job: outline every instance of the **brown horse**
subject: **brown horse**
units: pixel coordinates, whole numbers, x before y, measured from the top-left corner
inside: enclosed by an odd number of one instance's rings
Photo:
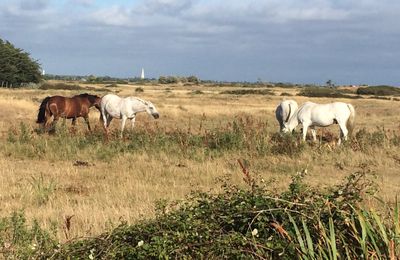
[[[89,122],[89,116],[88,116],[90,107],[94,106],[100,110],[100,106],[101,98],[95,95],[91,95],[86,93],[84,94],[77,95],[70,98],[61,96],[49,96],[44,99],[41,104],[39,110],[36,123],[43,124],[46,129],[49,123],[49,119],[53,116],[52,128],[55,129],[55,126],[59,118],[72,119],[72,124],[75,125],[77,117],[84,117],[85,121],[87,124],[89,131],[92,131]]]

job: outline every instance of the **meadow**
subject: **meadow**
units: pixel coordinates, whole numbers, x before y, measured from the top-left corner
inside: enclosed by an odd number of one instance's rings
[[[203,84],[135,85],[92,85],[73,82],[80,87],[70,89],[40,89],[36,88],[0,89],[0,200],[1,204],[0,217],[10,216],[14,212],[23,212],[29,222],[36,219],[44,230],[53,230],[60,241],[64,241],[101,234],[114,228],[123,223],[135,223],[140,220],[154,218],[157,203],[182,200],[194,191],[201,191],[218,193],[226,183],[244,186],[242,169],[238,163],[238,159],[246,163],[246,167],[258,181],[270,183],[271,187],[277,191],[286,190],[294,174],[306,171],[305,182],[316,189],[337,185],[348,176],[361,170],[376,184],[377,191],[376,196],[388,204],[394,204],[400,191],[400,102],[394,99],[358,98],[333,98],[299,96],[300,88],[258,87],[234,86],[219,86]],[[123,96],[136,96],[153,101],[161,116],[156,121],[144,113],[138,115],[134,129],[127,123],[123,140],[118,137],[120,121],[115,119],[111,124],[112,136],[106,141],[99,119],[99,112],[93,107],[90,113],[90,121],[94,129],[92,133],[88,132],[82,118],[78,119],[76,128],[72,129],[70,120],[59,122],[57,132],[53,134],[43,133],[35,122],[40,101],[48,95],[61,95],[70,96],[86,92],[99,95],[114,93]],[[300,143],[297,135],[290,137],[277,134],[279,126],[274,113],[276,107],[283,98],[293,98],[300,104],[308,100],[323,103],[338,101],[352,103],[356,110],[356,126],[352,140],[341,146],[336,145],[339,130],[337,125],[318,130],[319,143]],[[364,201],[366,207],[380,207],[375,199]],[[357,95],[350,90],[349,95]]]

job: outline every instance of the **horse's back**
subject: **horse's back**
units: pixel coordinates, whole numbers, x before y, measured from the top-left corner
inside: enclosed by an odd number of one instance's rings
[[[104,113],[108,113],[110,115],[115,118],[120,118],[121,112],[121,106],[122,106],[124,102],[124,98],[122,98],[114,94],[107,94],[101,98],[101,109]]]
[[[347,104],[343,102],[336,102],[324,104],[319,104],[311,102],[306,102],[299,110],[299,116],[303,120],[308,120],[319,126],[326,126],[338,121],[346,121],[350,114],[350,111]]]
[[[106,94],[106,95],[102,97],[101,104],[106,104],[110,102],[114,103],[119,101],[123,98],[121,98],[118,96],[114,94]]]

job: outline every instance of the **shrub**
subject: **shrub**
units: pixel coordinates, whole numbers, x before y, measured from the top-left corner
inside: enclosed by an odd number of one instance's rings
[[[159,83],[162,84],[167,84],[178,83],[179,81],[178,77],[172,76],[160,76],[158,80]]]
[[[55,84],[47,83],[48,82],[44,83],[39,87],[39,89],[46,90],[52,90],[50,89],[57,90],[81,90],[85,89],[79,86],[80,85],[61,83],[57,83]]]
[[[306,144],[300,140],[299,134],[286,134],[276,133],[272,135],[271,140],[271,153],[276,155],[278,154],[283,155],[287,155],[291,157],[300,155],[304,150],[306,148]]]
[[[220,94],[226,94],[243,95],[251,94],[262,95],[275,95],[275,94],[272,90],[266,89],[238,89],[234,90],[228,90],[220,92]]]
[[[357,96],[353,96],[345,94],[340,90],[333,88],[312,87],[306,87],[301,90],[297,95],[301,96],[314,97],[320,97],[339,98],[360,98]]]
[[[196,95],[199,94],[204,94],[204,92],[200,90],[193,90],[193,91],[189,93],[194,94]]]
[[[197,84],[201,82],[200,81],[196,76],[191,76],[187,77],[187,82],[193,83]]]
[[[383,128],[378,128],[374,131],[370,132],[363,128],[356,133],[354,138],[351,139],[350,145],[352,146],[353,150],[357,150],[365,152],[369,151],[376,147],[382,147],[390,145],[399,146],[400,142],[400,135],[394,131],[387,131]]]
[[[118,87],[118,84],[114,83],[111,84],[107,85],[106,84],[105,88],[114,88]]]
[[[379,86],[361,87],[357,89],[357,94],[362,95],[367,95],[386,96],[400,96],[400,88],[398,88],[391,86],[381,85]]]
[[[144,89],[141,87],[137,87],[136,89],[135,87],[135,92],[138,93],[144,92]]]

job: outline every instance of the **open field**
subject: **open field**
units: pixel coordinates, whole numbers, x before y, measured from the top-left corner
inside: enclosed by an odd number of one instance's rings
[[[182,199],[193,190],[218,190],[222,184],[217,179],[226,178],[232,183],[241,184],[243,179],[236,159],[246,159],[250,165],[249,170],[260,180],[274,179],[273,186],[279,190],[287,186],[293,174],[304,169],[308,170],[307,182],[316,187],[321,187],[336,184],[351,173],[366,167],[379,186],[379,196],[391,204],[400,192],[400,161],[399,146],[386,141],[382,141],[362,149],[353,149],[350,145],[339,147],[325,141],[320,144],[307,144],[299,154],[293,155],[270,152],[269,140],[279,128],[273,111],[282,99],[280,94],[284,92],[295,95],[299,89],[270,88],[276,95],[243,95],[219,94],[233,87],[143,85],[144,92],[135,93],[136,85],[122,85],[105,90],[104,86],[94,85],[88,91],[21,89],[0,89],[0,188],[1,216],[8,216],[14,211],[23,209],[28,219],[36,219],[46,228],[55,227],[61,240],[98,234],[117,225],[122,221],[133,223],[139,219],[152,217],[154,213],[154,203],[161,199],[170,201]],[[48,95],[62,95],[69,96],[84,92],[100,95],[112,92],[122,96],[135,95],[153,102],[160,113],[160,119],[154,120],[143,114],[138,115],[135,128],[131,131],[129,121],[126,126],[127,134],[123,140],[113,137],[106,143],[98,119],[100,114],[93,107],[89,117],[95,133],[88,133],[82,118],[78,119],[76,131],[71,131],[70,120],[65,128],[59,121],[60,131],[57,135],[40,134],[36,132],[37,126],[35,122],[40,101]],[[400,136],[400,102],[391,100],[312,98],[292,96],[300,104],[307,100],[323,103],[341,101],[352,103],[357,111],[355,132],[365,128],[368,133],[384,133],[389,139]],[[190,136],[194,135],[214,137],[226,130],[233,132],[235,123],[240,125],[239,133],[262,137],[234,148],[213,148],[207,143],[202,148],[202,143],[191,144]],[[320,136],[325,136],[329,133],[339,136],[337,125],[318,131]],[[116,133],[119,128],[119,120],[114,120],[111,127]],[[71,228],[65,229],[65,219],[71,216]],[[166,137],[162,144],[157,137]],[[253,140],[248,136],[243,140]],[[137,143],[144,143],[142,148]]]

